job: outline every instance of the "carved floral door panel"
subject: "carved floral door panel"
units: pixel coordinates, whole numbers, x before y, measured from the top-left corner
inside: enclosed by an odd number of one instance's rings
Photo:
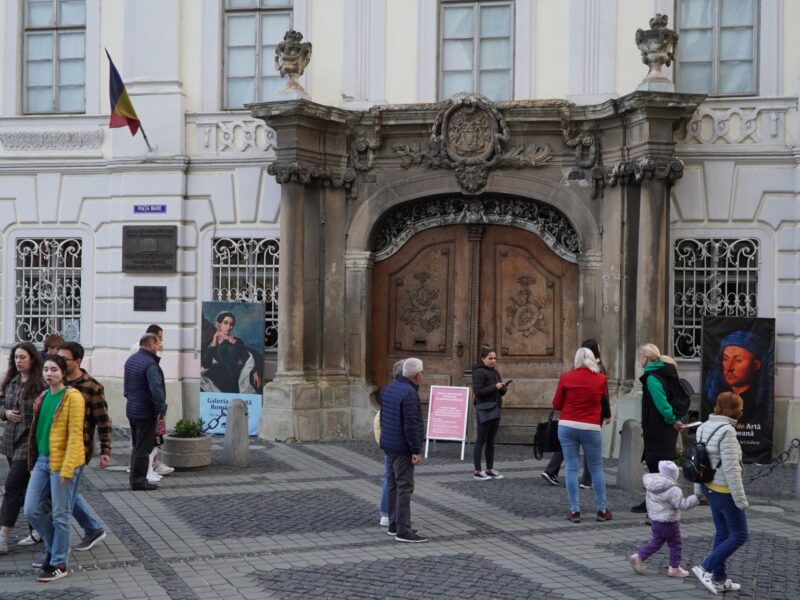
[[[426,395],[428,385],[458,385],[465,348],[465,333],[470,317],[464,312],[467,302],[468,284],[465,267],[469,259],[466,241],[466,227],[452,226],[425,231],[415,236],[398,252],[388,259],[377,263],[373,273],[373,381],[380,386],[391,379],[391,370],[395,361],[415,355],[424,361]]]
[[[430,385],[471,385],[469,368],[476,362],[481,345],[489,345],[498,351],[498,368],[506,380],[515,379],[506,397],[501,439],[509,440],[526,439],[530,432],[526,426],[536,421],[541,409],[549,406],[559,375],[570,367],[577,342],[578,267],[552,251],[539,237],[525,230],[497,225],[479,226],[454,225],[425,230],[417,234],[389,258],[376,262],[373,273],[372,381],[380,387],[391,379],[391,368],[395,361],[416,355],[424,361],[425,380],[420,393],[425,402]]]

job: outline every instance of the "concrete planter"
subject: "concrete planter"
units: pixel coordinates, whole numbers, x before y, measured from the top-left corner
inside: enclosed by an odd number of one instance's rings
[[[162,447],[162,461],[166,464],[177,469],[187,469],[202,468],[211,464],[211,453],[212,437],[208,435],[193,438],[177,437],[169,433],[164,438],[164,443]]]

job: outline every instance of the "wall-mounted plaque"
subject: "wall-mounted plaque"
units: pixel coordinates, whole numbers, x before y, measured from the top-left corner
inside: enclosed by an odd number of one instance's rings
[[[177,226],[123,226],[122,253],[122,272],[152,272],[175,273],[177,269]]]
[[[134,286],[133,293],[133,311],[142,311],[165,312],[167,303],[167,290],[166,286]]]

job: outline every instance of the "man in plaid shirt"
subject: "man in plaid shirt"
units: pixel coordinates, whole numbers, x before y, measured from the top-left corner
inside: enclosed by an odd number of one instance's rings
[[[86,465],[88,465],[94,450],[94,433],[97,428],[100,445],[99,463],[101,468],[106,468],[111,463],[112,423],[108,413],[108,407],[105,399],[103,386],[81,367],[84,351],[83,347],[75,342],[66,342],[59,346],[58,354],[65,359],[67,366],[66,384],[78,390],[84,397],[86,404],[83,433]],[[81,542],[71,549],[79,551],[88,550],[106,536],[102,524],[92,517],[78,490],[73,510],[73,516],[84,531],[84,536]]]

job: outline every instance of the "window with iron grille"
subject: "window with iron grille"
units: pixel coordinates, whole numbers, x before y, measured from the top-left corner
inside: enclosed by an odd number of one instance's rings
[[[700,93],[714,95],[734,95],[755,94],[757,85],[757,26],[758,0],[680,0],[678,16],[680,41],[677,57],[676,84],[679,92]]]
[[[725,316],[756,317],[758,313],[758,277],[760,244],[758,239],[683,238],[675,240],[673,255],[673,275],[674,279],[672,339],[674,356],[681,358],[693,359],[701,357],[702,321],[703,316]]]
[[[24,4],[25,14],[24,47],[24,112],[28,114],[35,113],[85,113],[85,50],[86,16],[84,0],[26,0]]]
[[[459,92],[477,92],[493,100],[506,100],[512,98],[513,42],[513,3],[493,1],[475,2],[455,2],[443,1],[441,8],[440,47],[440,97],[446,99]]]
[[[65,238],[17,238],[15,246],[16,251],[15,272],[15,341],[30,341],[34,343],[42,343],[47,335],[59,333],[69,341],[80,341],[81,320],[82,240],[78,237]]]
[[[263,303],[265,310],[265,350],[276,350],[278,343],[278,279],[280,244],[277,238],[240,238],[225,237],[213,239],[212,251],[212,300],[226,302],[254,302]]]
[[[274,67],[275,49],[288,30],[292,29],[292,14],[293,0],[226,0],[225,11],[224,105],[225,109],[241,109],[244,104],[274,100],[283,84],[281,77]]]

